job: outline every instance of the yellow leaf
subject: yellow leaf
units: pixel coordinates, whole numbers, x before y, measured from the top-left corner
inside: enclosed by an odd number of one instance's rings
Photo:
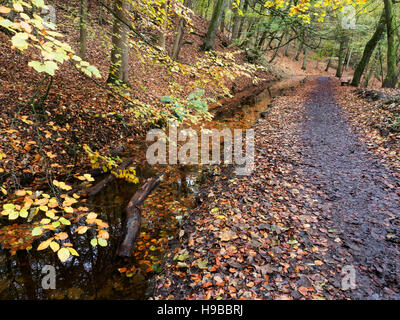
[[[57,252],[60,248],[60,246],[57,242],[53,241],[50,243],[50,248],[54,251],[52,252]]]
[[[65,262],[70,256],[70,250],[69,252],[68,248],[60,248],[62,249],[58,250],[57,254],[59,259],[61,260],[59,261]]]
[[[78,252],[74,249],[70,247],[68,249],[71,254],[75,256],[79,256]]]
[[[72,187],[68,185],[63,182],[60,182],[56,180],[53,180],[53,184],[59,188],[63,190],[64,190],[68,191],[72,189]]]
[[[74,211],[75,210],[71,207],[66,207],[65,206],[64,211],[68,213],[73,213]]]
[[[55,236],[57,240],[64,240],[68,238],[68,234],[64,232],[61,232],[55,235]]]
[[[47,207],[54,208],[58,206],[58,202],[56,198],[51,198],[48,203],[47,205],[49,206]]]
[[[47,240],[40,243],[37,249],[38,251],[46,249],[50,244],[52,242],[53,238],[51,238]]]
[[[46,212],[45,215],[50,218],[53,219],[55,218],[55,210],[50,210]]]
[[[19,12],[23,12],[23,8],[21,4],[16,2],[14,2],[13,5],[15,11]]]
[[[107,240],[106,240],[102,238],[98,238],[97,241],[98,239],[98,244],[103,247],[107,246]]]
[[[92,219],[96,219],[97,215],[96,213],[92,212],[90,212],[87,217],[87,219],[91,220]]]
[[[44,224],[48,224],[52,221],[49,219],[42,219],[40,222],[40,224],[46,225]]]
[[[33,200],[31,199],[32,198],[26,197],[24,199],[24,207],[27,209],[29,209],[33,203]]]
[[[39,206],[43,206],[47,205],[48,201],[48,199],[47,198],[43,198],[41,199],[37,199],[34,204]]]
[[[39,209],[45,212],[49,211],[48,210],[48,207],[45,205],[41,206],[40,205]]]
[[[77,200],[73,198],[67,197],[65,201],[63,202],[63,206],[65,207],[69,207],[73,204],[77,203]]]
[[[22,208],[19,213],[19,216],[23,218],[27,218],[28,216],[28,210],[26,208]]]
[[[79,233],[77,234],[82,234],[86,233],[86,232],[88,229],[89,228],[85,226],[81,226],[77,228],[75,232]]]
[[[94,180],[90,174],[84,174],[84,177],[87,181],[91,182],[95,181]]]
[[[108,228],[109,226],[108,224],[103,221],[99,219],[96,219],[96,222],[99,228]]]
[[[19,213],[14,211],[12,212],[8,215],[9,220],[14,220],[18,218],[19,217]]]

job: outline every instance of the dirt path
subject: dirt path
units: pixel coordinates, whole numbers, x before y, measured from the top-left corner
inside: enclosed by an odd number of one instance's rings
[[[335,103],[334,90],[337,83],[328,78],[317,78],[299,88],[289,96],[276,99],[266,118],[261,120],[254,126],[256,137],[256,168],[251,176],[239,178],[223,171],[203,193],[203,202],[183,224],[181,236],[175,252],[175,260],[171,259],[157,286],[156,298],[229,299],[400,299],[400,185],[382,161],[371,154],[352,131],[340,106]]]
[[[395,294],[392,290],[399,290],[400,256],[399,246],[391,242],[393,235],[399,232],[400,202],[398,183],[377,159],[370,156],[351,130],[341,109],[334,101],[332,86],[329,78],[319,78],[317,86],[306,104],[302,136],[304,165],[298,168],[306,184],[316,192],[322,193],[318,198],[323,208],[319,221],[321,228],[337,230],[342,242],[340,246],[333,246],[328,255],[332,261],[343,261],[356,268],[356,290],[352,290],[350,297],[359,299],[364,298],[400,298],[399,293]],[[320,237],[324,237],[324,233],[317,232]]]

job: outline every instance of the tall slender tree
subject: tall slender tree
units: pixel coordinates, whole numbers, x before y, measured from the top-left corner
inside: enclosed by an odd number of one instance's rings
[[[385,12],[387,35],[387,73],[384,81],[382,86],[389,88],[395,88],[397,81],[397,76],[398,78],[396,67],[397,69],[396,62],[396,52],[394,28],[393,20],[394,20],[393,4],[392,0],[384,0],[385,8]]]
[[[362,57],[360,61],[357,65],[355,70],[351,84],[353,86],[358,86],[365,69],[368,64],[373,52],[385,29],[385,24],[386,20],[385,15],[385,9],[383,11],[380,18],[374,33],[371,38],[367,43],[364,49]]]
[[[80,46],[79,51],[79,55],[82,59],[86,59],[85,58],[87,47],[87,14],[88,4],[87,0],[81,0],[80,5],[80,42],[79,40]]]
[[[180,18],[178,25],[178,28],[173,46],[172,53],[171,55],[174,60],[177,60],[179,56],[179,53],[181,49],[184,35],[185,31],[186,22],[184,18]],[[192,0],[184,0],[184,5],[190,8],[191,8],[192,4]]]
[[[225,7],[227,3],[227,0],[217,0],[209,26],[204,43],[201,45],[202,50],[207,51],[213,49],[217,33],[223,14]]]
[[[130,7],[130,3],[125,0],[115,0],[113,9],[115,17],[113,25],[112,45],[111,58],[111,63],[109,75],[107,82],[117,84],[122,82],[129,85],[129,42],[128,44],[129,36],[129,28],[121,21],[127,21],[127,19],[125,18]]]

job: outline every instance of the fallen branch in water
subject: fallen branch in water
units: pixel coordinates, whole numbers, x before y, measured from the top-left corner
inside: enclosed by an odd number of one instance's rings
[[[149,178],[137,191],[133,196],[130,201],[126,209],[126,222],[123,235],[123,239],[117,251],[117,256],[128,257],[132,255],[132,248],[139,234],[141,223],[141,210],[139,207],[151,192],[159,185],[163,178],[165,174],[163,173],[153,178]]]
[[[114,175],[110,173],[109,175],[95,185],[86,190],[87,195],[91,197],[92,196],[96,195],[98,193],[106,186],[112,181],[116,178],[115,177]],[[119,170],[123,170],[127,167],[132,163],[132,159],[129,158],[127,159],[121,163],[115,171],[118,172]]]

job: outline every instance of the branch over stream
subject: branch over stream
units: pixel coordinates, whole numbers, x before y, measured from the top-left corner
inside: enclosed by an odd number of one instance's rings
[[[160,183],[166,173],[162,173],[153,178],[149,178],[137,191],[133,196],[130,201],[126,209],[126,222],[124,230],[123,239],[117,251],[117,255],[123,257],[130,257],[132,253],[132,248],[138,236],[141,224],[141,211],[140,206],[147,197]]]

